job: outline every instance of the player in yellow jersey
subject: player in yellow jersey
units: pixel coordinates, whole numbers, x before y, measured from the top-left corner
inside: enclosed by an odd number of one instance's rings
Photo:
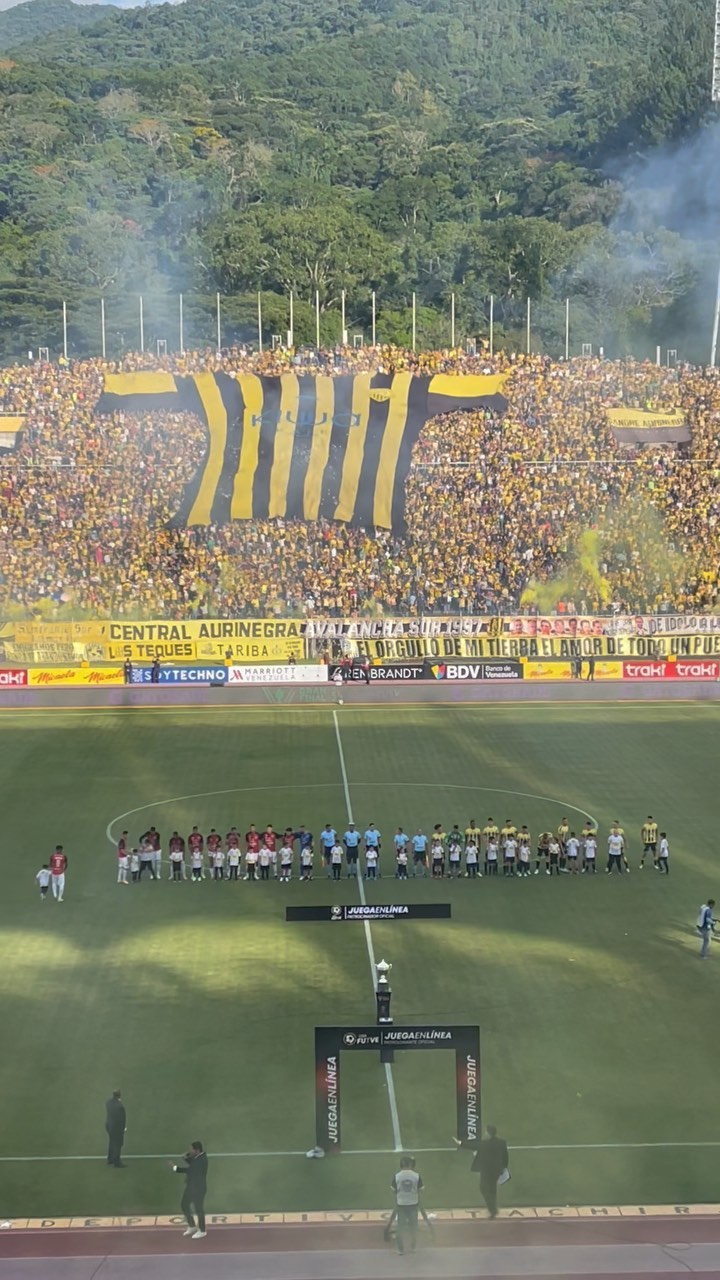
[[[484,843],[486,848],[489,843],[499,843],[499,838],[500,832],[492,817],[488,817],[487,824],[482,833]]]
[[[648,815],[646,822],[641,826],[641,840],[643,847],[642,857],[639,865],[640,869],[644,868],[645,859],[648,853],[652,853],[655,870],[659,869],[657,851],[658,834],[659,828],[652,815]]]
[[[500,839],[501,847],[503,847],[508,840],[514,840],[517,835],[517,829],[510,818],[506,818],[505,824],[500,833]]]
[[[560,848],[559,866],[561,871],[565,871],[567,866],[566,850],[566,846],[570,833],[569,823],[567,817],[563,817],[557,831],[557,838]]]
[[[626,852],[627,847],[627,843],[624,830],[616,818],[613,822],[611,830],[611,834],[621,836],[623,840],[621,855],[626,872],[629,874],[630,870]]]
[[[465,830],[465,845],[471,844],[480,850],[483,834],[481,828],[477,827],[475,818],[471,818],[469,826]]]

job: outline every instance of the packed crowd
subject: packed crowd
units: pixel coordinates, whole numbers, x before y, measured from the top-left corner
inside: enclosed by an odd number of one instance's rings
[[[354,372],[364,369],[474,372],[510,370],[507,414],[459,413],[429,421],[416,448],[407,486],[408,537],[323,522],[252,521],[199,529],[169,529],[167,523],[204,454],[204,431],[199,421],[180,415],[98,418],[93,414],[105,373],[121,366],[103,361],[18,366],[0,371],[0,414],[22,414],[27,422],[18,448],[0,457],[0,613],[62,608],[74,616],[235,616],[298,612],[340,616],[353,612],[508,612],[533,602],[546,613],[562,598],[581,613],[604,612],[612,602],[624,612],[710,609],[717,602],[720,567],[720,371],[590,359],[555,362],[548,358],[451,352],[417,353],[382,347],[324,353],[192,353],[156,362],[147,355],[126,357],[121,368],[162,367],[184,374],[206,368],[279,374],[300,359],[303,371]],[[620,405],[661,410],[684,409],[692,429],[691,445],[620,448],[608,430],[605,409]],[[590,566],[577,548],[587,530],[597,530],[599,554]]]

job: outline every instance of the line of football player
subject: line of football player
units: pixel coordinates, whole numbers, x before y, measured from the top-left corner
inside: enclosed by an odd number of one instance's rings
[[[186,838],[174,830],[168,840],[167,878],[175,881],[230,880],[271,880],[290,882],[297,871],[301,880],[313,880],[316,847],[325,874],[333,880],[361,875],[370,880],[381,878],[382,837],[374,822],[363,833],[351,822],[342,834],[328,822],[317,839],[304,825],[279,832],[270,824],[260,833],[253,823],[243,837],[235,826],[223,836],[214,828],[205,836],[196,825]],[[391,858],[385,858],[385,871],[397,877],[478,878],[485,876],[524,877],[532,875],[595,874],[599,855],[598,827],[589,819],[577,834],[564,817],[556,831],[542,831],[534,844],[527,826],[516,827],[509,817],[501,828],[490,817],[481,829],[473,818],[463,831],[457,823],[447,832],[439,822],[429,834],[418,828],[412,836],[399,826],[391,841]],[[125,830],[117,843],[118,883],[142,880],[146,871],[151,881],[162,879],[164,861],[160,834],[153,825],[140,838],[137,847],[131,847]],[[657,872],[669,874],[669,841],[650,814],[640,830],[641,870],[649,856]],[[626,835],[616,820],[607,837],[606,873],[629,874]]]

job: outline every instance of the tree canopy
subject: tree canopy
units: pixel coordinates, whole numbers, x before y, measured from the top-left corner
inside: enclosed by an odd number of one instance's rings
[[[215,292],[227,296],[225,338],[253,338],[256,292],[262,292],[270,325],[279,328],[290,289],[297,298],[296,337],[312,341],[317,292],[325,338],[339,335],[340,296],[345,291],[350,328],[369,336],[372,291],[376,291],[379,338],[401,335],[415,293],[420,340],[449,342],[449,295],[455,294],[458,335],[479,336],[487,329],[487,298],[494,296],[496,324],[512,340],[520,340],[526,297],[533,299],[536,344],[558,347],[558,307],[568,293],[582,316],[582,338],[615,352],[665,341],[693,356],[690,318],[702,300],[704,245],[689,226],[638,226],[624,218],[627,156],[680,141],[698,129],[706,110],[713,33],[706,5],[694,0],[603,0],[591,7],[560,0],[499,0],[491,6],[468,0],[348,0],[329,8],[324,0],[207,0],[122,11],[61,0],[33,0],[0,16],[0,237],[0,343],[5,357],[39,344],[59,348],[62,299],[68,303],[71,348],[81,354],[98,349],[100,297],[106,301],[111,349],[134,344],[138,293],[147,300],[147,335],[177,343],[177,294],[187,298],[187,343],[211,340]]]

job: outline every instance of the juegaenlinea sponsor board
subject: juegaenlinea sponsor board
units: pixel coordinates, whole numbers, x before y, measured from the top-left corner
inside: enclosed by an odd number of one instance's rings
[[[481,1129],[481,1079],[479,1027],[464,1025],[437,1026],[365,1026],[315,1027],[316,1144],[329,1155],[341,1151],[341,1062],[344,1052],[375,1051],[385,1049],[429,1052],[436,1049],[453,1051],[455,1055],[455,1078],[457,1135],[463,1146],[473,1145],[479,1140]]]
[[[408,903],[400,904],[335,905],[331,906],[319,905],[286,906],[286,922],[367,922],[397,920],[438,919],[451,919],[451,905],[439,903]]]

